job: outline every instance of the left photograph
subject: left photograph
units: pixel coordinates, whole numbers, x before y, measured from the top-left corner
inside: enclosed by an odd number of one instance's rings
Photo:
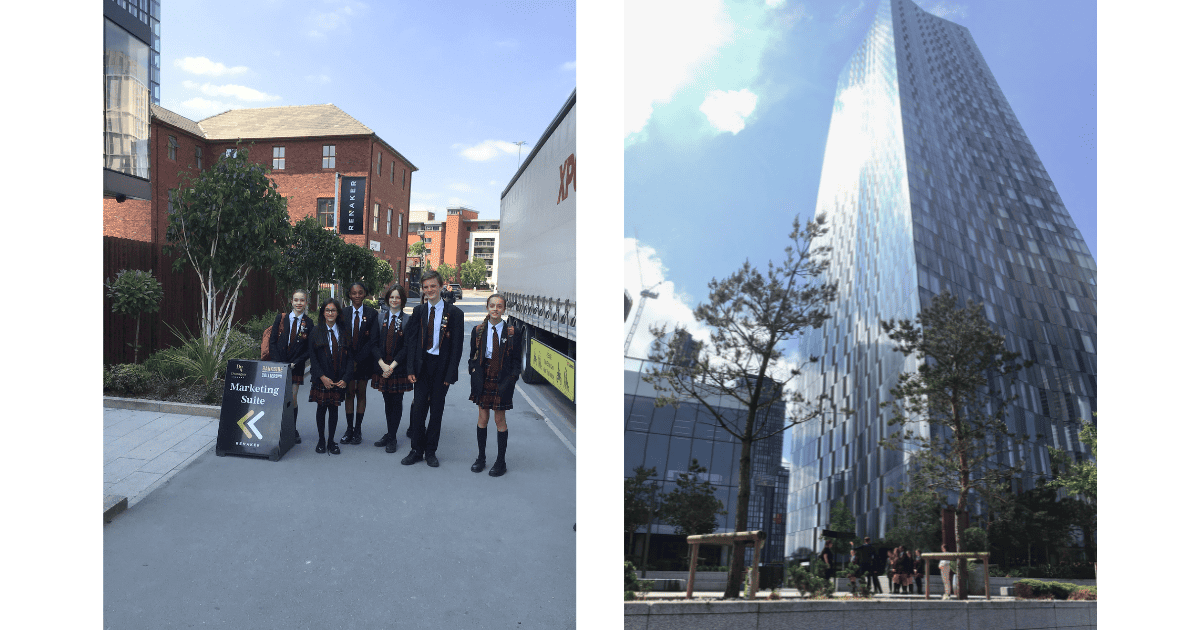
[[[104,116],[103,217],[104,627],[263,626],[378,628],[411,620],[414,626],[560,628],[576,626],[576,80],[575,3],[550,2],[522,8],[469,1],[407,7],[326,0],[260,3],[103,0]]]

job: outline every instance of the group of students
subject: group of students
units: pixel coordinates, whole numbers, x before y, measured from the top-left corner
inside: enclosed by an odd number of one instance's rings
[[[424,460],[429,467],[439,467],[437,452],[445,403],[450,386],[457,382],[463,347],[464,313],[443,298],[444,280],[437,271],[426,271],[420,282],[424,302],[409,315],[403,312],[408,299],[400,284],[393,284],[382,297],[387,308],[379,312],[364,303],[367,288],[357,281],[347,291],[351,304],[343,308],[335,298],[325,299],[319,307],[317,325],[307,316],[307,292],[297,289],[291,296],[292,312],[277,315],[269,335],[270,360],[291,365],[293,401],[297,398],[307,362],[312,362],[309,401],[316,403],[317,453],[341,454],[336,434],[339,404],[346,402],[346,428],[340,444],[360,445],[368,382],[383,395],[387,432],[373,444],[389,453],[397,452],[397,434],[402,417],[404,393],[413,392],[406,437],[411,440],[410,452],[400,462],[408,466]],[[487,427],[491,414],[495,413],[498,453],[489,475],[505,475],[508,429],[504,412],[513,407],[512,398],[521,366],[522,332],[502,319],[507,305],[504,297],[496,293],[487,299],[487,319],[472,330],[468,368],[471,379],[470,400],[478,405],[477,432],[478,456],[470,470],[480,473],[486,466]],[[302,442],[297,429],[294,442]]]
[[[848,568],[851,591],[856,591],[859,577],[864,577],[864,587],[869,588],[873,585],[875,592],[883,593],[878,578],[879,574],[886,572],[891,594],[923,594],[924,569],[921,561],[920,550],[916,550],[911,554],[901,545],[894,549],[876,550],[871,544],[869,537],[865,537],[863,546],[851,547]],[[832,541],[827,541],[826,546],[821,555],[828,566],[825,577],[832,577],[833,556]]]

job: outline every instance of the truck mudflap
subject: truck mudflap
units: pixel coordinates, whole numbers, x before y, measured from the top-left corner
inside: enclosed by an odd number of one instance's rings
[[[576,340],[576,312],[577,305],[569,300],[549,297],[509,292],[502,292],[509,310],[523,322],[550,334],[574,341]]]

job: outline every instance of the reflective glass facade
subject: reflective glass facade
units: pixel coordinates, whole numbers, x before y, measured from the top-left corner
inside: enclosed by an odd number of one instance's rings
[[[858,535],[884,536],[890,511],[885,490],[904,485],[905,454],[878,448],[878,441],[897,428],[887,426],[887,412],[880,409],[901,372],[916,370],[916,362],[895,352],[879,325],[880,319],[912,318],[942,289],[984,305],[987,318],[1005,335],[1009,349],[1036,363],[1020,372],[1008,420],[1012,431],[1028,435],[1032,445],[1018,453],[1035,475],[1048,474],[1047,445],[1088,456],[1078,437],[1079,421],[1096,411],[1096,264],[967,29],[924,12],[909,0],[883,0],[867,35],[839,76],[816,208],[829,217],[831,229],[824,244],[833,246],[829,277],[840,284],[832,319],[816,334],[805,336],[802,355],[821,357],[802,377],[806,395],[829,394],[837,407],[857,410],[852,416],[835,415],[830,423],[793,428],[792,468],[787,523],[787,552],[819,548],[818,530],[828,524],[831,505],[844,499],[858,518]]]
[[[723,504],[728,513],[718,517],[718,533],[733,531],[738,487],[738,461],[742,444],[717,425],[698,402],[682,402],[678,409],[671,406],[655,408],[654,401],[657,395],[652,385],[641,380],[644,362],[627,358],[624,379],[625,402],[624,413],[624,438],[625,478],[632,478],[636,467],[656,468],[662,494],[669,493],[674,487],[673,479],[686,470],[692,458],[708,469],[708,480],[717,487],[716,496]],[[748,525],[751,530],[763,529],[768,535],[768,542],[764,550],[763,562],[783,562],[784,512],[786,507],[788,478],[781,465],[783,432],[753,444],[751,452],[751,493],[748,514]],[[745,410],[734,400],[723,401],[719,399],[710,402],[723,410],[723,418],[745,420]],[[782,428],[784,420],[783,405],[775,405],[767,412],[767,432]],[[674,527],[656,521],[652,527],[652,535],[674,534]]]

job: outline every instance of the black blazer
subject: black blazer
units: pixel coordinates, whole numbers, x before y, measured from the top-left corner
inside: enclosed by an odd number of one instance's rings
[[[411,344],[406,343],[406,338],[411,334],[409,330],[412,317],[402,312],[400,328],[393,337],[393,348],[390,348],[392,359],[399,363],[393,373],[393,377],[400,376],[407,376],[408,361],[408,352]],[[382,374],[382,370],[377,363],[388,355],[387,340],[387,329],[391,316],[389,311],[385,311],[378,318],[379,327],[370,348],[370,359],[374,367],[373,373]]]
[[[309,336],[309,351],[312,362],[311,371],[313,383],[320,383],[320,376],[325,376],[336,382],[350,379],[353,371],[354,365],[351,351],[349,345],[345,343],[349,338],[349,334],[343,326],[339,326],[339,351],[340,355],[338,370],[334,370],[334,363],[329,344],[330,331],[323,322]]]
[[[440,334],[439,356],[441,360],[441,366],[444,370],[442,382],[453,384],[457,381],[464,337],[464,315],[461,309],[443,301],[443,321],[435,323],[435,334]],[[426,330],[426,315],[429,310],[429,304],[422,304],[414,309],[410,322],[412,332],[407,337],[407,343],[412,344],[409,350],[408,375],[419,375],[424,362],[432,358],[424,351]]]
[[[308,339],[314,331],[314,324],[307,314],[302,317],[296,343],[289,348],[287,344],[290,336],[290,319],[291,311],[277,315],[273,324],[269,344],[271,361],[296,364],[296,369],[302,371],[304,363],[309,357],[309,346]]]
[[[511,400],[522,367],[523,337],[523,328],[513,324],[510,320],[501,327],[499,356],[502,361],[500,369],[498,393],[501,399],[505,401]],[[477,398],[482,396],[486,373],[480,366],[486,353],[487,342],[485,334],[489,334],[490,328],[486,320],[472,329],[468,369],[471,379],[471,395]],[[498,356],[493,349],[493,360]]]
[[[366,319],[365,325],[361,321],[358,336],[352,343],[353,356],[356,364],[365,364],[371,358],[371,348],[375,340],[375,334],[378,329],[378,312],[364,303],[362,311]],[[352,316],[354,311],[353,306],[343,307],[343,318],[344,326],[348,332],[353,330]]]

